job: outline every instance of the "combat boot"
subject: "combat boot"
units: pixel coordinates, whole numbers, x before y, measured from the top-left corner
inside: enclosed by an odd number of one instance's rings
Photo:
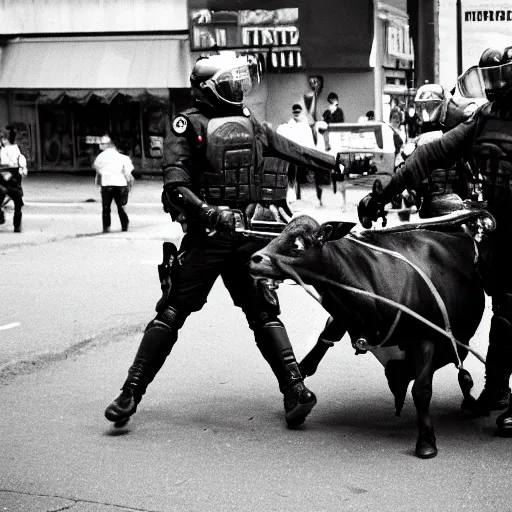
[[[490,411],[506,409],[509,404],[510,394],[509,381],[511,373],[512,359],[512,326],[508,320],[495,314],[491,320],[491,327],[489,337],[489,344],[485,366],[485,384],[484,388],[476,401],[473,411],[480,415],[488,415]]]
[[[134,360],[128,372],[127,378],[121,389],[121,393],[105,410],[105,417],[117,427],[122,426],[127,423],[130,417],[137,411],[137,407],[146,391],[147,387],[153,380],[165,361],[177,339],[177,331],[172,330],[169,326],[155,318],[147,327]]]
[[[289,427],[294,428],[302,425],[309,414],[317,402],[316,395],[305,386],[297,363],[292,363],[286,366],[289,373],[288,379],[288,383],[282,387],[283,398],[285,411],[285,419]]]
[[[144,393],[141,389],[147,387],[143,385],[144,371],[144,366],[135,362],[129,370],[129,375],[121,390],[121,394],[106,408],[105,413],[106,419],[116,424],[116,426],[120,426],[128,421],[131,416],[135,413]]]
[[[21,233],[22,213],[21,211],[15,210],[13,217],[14,232],[17,233]]]
[[[498,434],[504,437],[512,436],[512,403],[511,401],[506,411],[497,417],[496,422],[498,429]]]
[[[4,212],[0,206],[0,225],[4,224],[5,222],[5,216]]]

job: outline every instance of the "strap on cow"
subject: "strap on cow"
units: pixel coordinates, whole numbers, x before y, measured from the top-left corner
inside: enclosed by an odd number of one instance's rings
[[[449,338],[454,348],[458,363],[456,367],[460,370],[464,370],[456,349],[456,344],[462,346],[471,353],[485,365],[485,360],[480,354],[470,347],[455,339],[450,329],[443,329],[417,313],[406,306],[368,291],[342,284],[313,272],[304,269],[300,269],[303,274],[316,280],[354,293],[375,299],[398,309],[408,314],[443,335]],[[311,285],[307,285],[293,268],[276,258],[274,262],[282,271],[286,273],[301,286],[318,302],[321,304],[321,299],[316,291]],[[441,302],[440,306],[444,312],[443,317],[447,312],[441,298]]]

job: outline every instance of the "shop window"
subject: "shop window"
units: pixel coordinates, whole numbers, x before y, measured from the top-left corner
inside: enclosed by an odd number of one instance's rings
[[[54,106],[40,106],[39,113],[41,138],[42,160],[42,165],[48,167],[73,167],[73,161],[72,122],[71,112],[68,105],[62,104]]]

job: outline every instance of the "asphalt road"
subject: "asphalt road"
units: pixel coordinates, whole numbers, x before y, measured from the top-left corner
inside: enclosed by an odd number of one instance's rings
[[[370,355],[356,356],[347,339],[330,349],[317,374],[306,381],[320,399],[303,428],[289,431],[284,424],[281,396],[271,372],[259,354],[241,312],[235,309],[223,287],[217,282],[204,309],[188,320],[167,362],[150,387],[133,420],[123,429],[114,429],[103,417],[104,408],[118,393],[159,293],[156,269],[162,239],[177,235],[155,203],[131,202],[132,222],[128,233],[97,234],[98,204],[60,207],[33,195],[26,208],[25,237],[43,226],[46,238],[11,241],[14,234],[0,231],[0,261],[9,271],[3,278],[4,298],[0,323],[1,352],[0,479],[0,510],[31,512],[66,510],[93,512],[144,511],[341,511],[510,511],[511,440],[494,436],[494,418],[472,418],[459,410],[461,397],[453,364],[435,373],[432,409],[439,449],[436,459],[420,460],[415,457],[416,413],[409,393],[401,418],[394,417],[393,399],[380,364]],[[279,291],[283,316],[299,359],[307,353],[328,315],[299,287],[282,285]],[[306,199],[306,210],[326,219],[336,214],[348,219],[354,211],[339,212],[338,196],[333,196],[331,204],[322,209]],[[470,355],[465,366],[474,375],[476,395],[483,385],[483,365]],[[485,354],[489,308],[471,346]],[[66,237],[50,232],[57,218],[68,228]],[[88,225],[87,236],[72,237],[72,223],[77,227]],[[347,195],[352,204],[364,190]],[[71,191],[66,196],[77,202]]]

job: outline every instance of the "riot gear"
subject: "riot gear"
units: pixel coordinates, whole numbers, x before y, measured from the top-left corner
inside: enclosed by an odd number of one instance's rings
[[[305,386],[285,328],[279,319],[280,309],[277,293],[261,281],[257,281],[249,274],[248,263],[251,256],[267,244],[269,240],[257,235],[282,230],[289,210],[286,201],[287,179],[286,167],[279,165],[268,166],[269,160],[282,160],[329,174],[336,165],[332,156],[299,145],[273,132],[266,124],[257,122],[243,106],[243,97],[258,77],[245,59],[217,55],[197,60],[190,79],[196,97],[194,107],[181,112],[173,121],[165,142],[162,162],[164,181],[162,200],[165,211],[182,224],[185,233],[179,250],[161,285],[163,294],[157,305],[157,316],[148,326],[122,389],[122,393],[105,411],[106,418],[118,424],[127,421],[136,410],[142,396],[169,354],[187,317],[193,312],[201,310],[217,278],[221,277],[235,305],[241,308],[254,335],[256,344],[275,376],[284,399],[285,419],[290,428],[302,424],[316,402],[316,396]]]
[[[458,80],[458,86],[461,93],[464,97],[479,98],[486,98],[490,101],[498,100],[503,97],[512,90],[512,47],[508,47],[503,51],[497,49],[489,48],[484,51],[481,57],[478,65],[467,70]]]
[[[414,101],[416,113],[421,123],[429,123],[439,125],[442,123],[446,109],[446,95],[442,86],[438,84],[425,84],[418,88]]]
[[[208,103],[215,107],[242,107],[244,95],[249,93],[253,86],[259,79],[257,68],[245,58],[241,57],[236,58],[230,55],[215,55],[208,57],[201,57],[195,64],[190,77],[191,84],[196,97],[206,99]]]

